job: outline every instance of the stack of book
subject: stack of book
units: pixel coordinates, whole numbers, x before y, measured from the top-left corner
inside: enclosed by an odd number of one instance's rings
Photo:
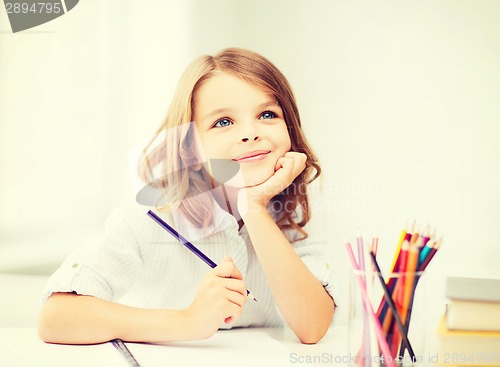
[[[447,309],[438,329],[439,351],[439,366],[500,366],[500,279],[487,279],[448,277],[446,284],[446,296],[448,300]]]

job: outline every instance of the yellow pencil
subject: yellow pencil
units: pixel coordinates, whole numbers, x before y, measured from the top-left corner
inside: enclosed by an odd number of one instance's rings
[[[411,236],[411,234],[413,231],[415,225],[415,221],[414,221],[410,230],[410,232],[407,231],[408,226],[406,224],[405,229],[402,230],[397,246],[392,263],[391,268],[393,272],[398,270],[394,268],[397,264],[398,258],[400,254],[401,248],[405,238],[409,240],[410,240]]]

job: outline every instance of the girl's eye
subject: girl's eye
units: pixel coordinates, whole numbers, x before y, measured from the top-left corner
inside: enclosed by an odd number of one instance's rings
[[[229,126],[233,124],[234,123],[227,118],[222,118],[216,122],[213,126],[214,127],[224,127]]]
[[[259,118],[262,119],[270,119],[277,118],[277,114],[275,112],[269,111],[264,111]]]

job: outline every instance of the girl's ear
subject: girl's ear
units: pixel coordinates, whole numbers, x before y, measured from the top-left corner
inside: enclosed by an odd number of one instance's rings
[[[189,159],[188,164],[188,168],[192,171],[200,171],[203,167],[203,157],[199,147],[197,147],[197,148]]]
[[[198,164],[192,165],[190,166],[189,169],[195,171],[200,171],[203,167],[201,163],[196,163]]]

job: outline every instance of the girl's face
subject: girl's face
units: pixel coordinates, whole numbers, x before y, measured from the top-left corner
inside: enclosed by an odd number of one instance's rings
[[[287,129],[282,110],[279,106],[275,97],[248,83],[242,79],[229,73],[220,72],[205,81],[195,93],[194,118],[204,152],[205,160],[216,159],[223,159],[235,161],[240,164],[240,174],[237,180],[231,180],[230,185],[241,187],[255,186],[265,181],[274,174],[277,160],[291,149],[291,141]]]

